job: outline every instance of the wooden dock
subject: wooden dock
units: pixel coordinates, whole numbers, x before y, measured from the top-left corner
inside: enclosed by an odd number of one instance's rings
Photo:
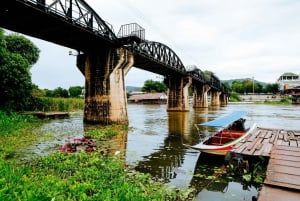
[[[232,152],[244,155],[259,156],[263,156],[270,157],[269,163],[267,169],[267,174],[261,191],[259,192],[258,201],[283,201],[281,200],[293,201],[300,200],[300,170],[299,172],[300,164],[300,131],[279,129],[261,128],[258,127],[251,133],[249,137],[238,144]]]
[[[260,156],[270,156],[272,150],[274,146],[279,145],[294,147],[299,147],[300,149],[300,129],[299,131],[278,129],[264,128],[257,127],[249,136],[249,137],[240,142],[233,150],[232,152],[239,154],[245,155]]]
[[[67,112],[31,112],[29,113],[23,113],[25,114],[29,114],[35,116],[35,117],[43,119],[43,118],[56,119],[68,118],[69,117],[69,113]]]

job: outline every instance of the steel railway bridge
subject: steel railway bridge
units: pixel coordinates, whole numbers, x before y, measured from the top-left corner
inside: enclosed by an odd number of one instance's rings
[[[229,95],[227,89],[216,76],[204,74],[200,69],[195,66],[185,66],[175,52],[167,46],[159,42],[150,41],[145,39],[145,31],[142,27],[135,23],[122,25],[117,35],[113,30],[113,27],[102,19],[84,0],[2,0],[0,4],[0,27],[41,39],[73,49],[78,50],[77,61],[77,66],[85,77],[85,98],[84,121],[91,123],[109,124],[116,123],[128,123],[126,91],[124,78],[132,66],[164,76],[164,82],[168,88],[168,96],[167,111],[189,111],[188,90],[191,87],[193,91],[193,107],[208,107],[208,92],[211,96],[211,106],[226,105]]]

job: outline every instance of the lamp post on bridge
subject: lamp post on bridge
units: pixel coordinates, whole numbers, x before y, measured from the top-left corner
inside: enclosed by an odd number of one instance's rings
[[[254,77],[252,77],[252,93],[254,96]]]

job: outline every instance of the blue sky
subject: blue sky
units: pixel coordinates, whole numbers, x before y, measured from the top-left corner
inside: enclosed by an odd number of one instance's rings
[[[162,42],[175,51],[185,65],[195,65],[202,70],[209,70],[213,72],[222,80],[238,78],[254,78],[260,81],[272,83],[284,72],[300,73],[300,13],[300,1],[296,0],[192,0],[185,1],[180,0],[91,0],[85,0],[97,13],[100,17],[111,24],[116,34],[121,25],[135,22],[146,29],[146,40]],[[59,86],[66,88],[77,85],[84,85],[84,77],[76,67],[76,57],[68,55],[70,49],[29,37],[41,50],[40,59],[31,69],[33,82],[41,88],[53,89]],[[142,86],[146,79],[162,80],[158,75],[132,68],[126,77],[126,85],[137,86]]]

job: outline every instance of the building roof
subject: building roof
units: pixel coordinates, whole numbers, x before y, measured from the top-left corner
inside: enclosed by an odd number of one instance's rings
[[[280,76],[299,76],[297,74],[290,72],[285,72],[285,73]]]
[[[128,100],[136,100],[134,101],[143,100],[150,100],[165,99],[167,98],[165,93],[146,93],[144,94],[137,94],[130,96]]]

